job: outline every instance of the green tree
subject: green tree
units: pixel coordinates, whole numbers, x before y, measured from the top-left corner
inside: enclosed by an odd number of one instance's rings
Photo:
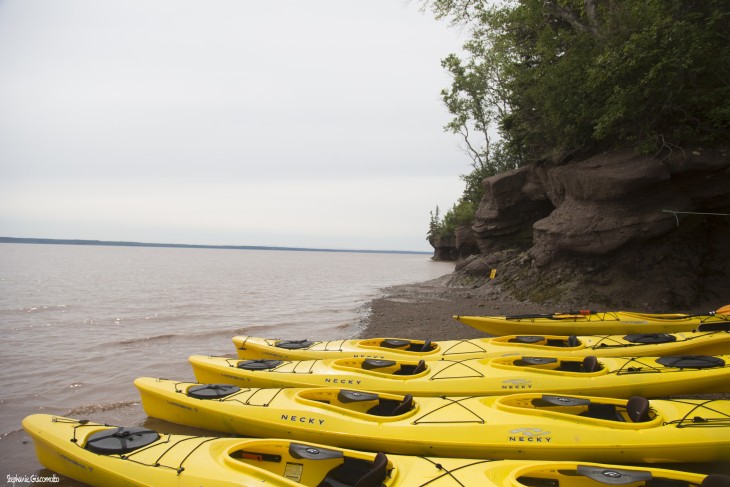
[[[548,157],[559,160],[577,152],[588,153],[631,143],[648,150],[647,141],[659,147],[662,143],[718,145],[727,144],[730,130],[730,4],[725,0],[646,0],[641,2],[608,0],[517,0],[497,3],[467,0],[435,0],[427,3],[437,15],[470,26],[471,38],[465,45],[466,62],[453,55],[444,60],[454,79],[450,92],[461,90],[481,96],[486,106],[477,111],[473,107],[479,104],[447,104],[456,118],[478,120],[477,113],[494,114],[508,150],[526,161]]]
[[[586,156],[611,148],[632,146],[648,154],[667,146],[702,145],[708,147],[727,146],[730,140],[730,3],[726,0],[494,0],[423,0],[424,8],[430,8],[437,18],[446,18],[469,29],[470,39],[465,43],[463,57],[452,54],[441,62],[452,78],[452,85],[442,91],[442,98],[453,118],[445,129],[461,136],[473,170],[462,178],[467,185],[460,202],[439,221],[442,229],[455,208],[477,204],[481,196],[481,181],[487,176],[545,158],[558,162],[580,155]],[[502,142],[495,143],[493,133],[500,134]]]

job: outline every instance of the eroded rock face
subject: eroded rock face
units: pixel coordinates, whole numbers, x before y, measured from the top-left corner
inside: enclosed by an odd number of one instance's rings
[[[429,242],[434,249],[434,254],[432,259],[438,261],[449,261],[456,260],[458,255],[455,238],[432,237]]]
[[[669,159],[655,159],[637,156],[630,152],[625,151],[609,155],[596,157],[577,163],[549,169],[545,190],[557,208],[546,217],[533,223],[533,245],[529,252],[538,266],[546,265],[557,256],[575,254],[593,256],[604,256],[618,251],[633,242],[649,242],[653,239],[668,236],[677,230],[679,221],[694,213],[727,211],[730,206],[730,179],[726,169],[730,167],[730,159],[726,156],[723,164],[717,153],[710,154],[707,162],[695,155],[695,163],[685,161],[672,163]]]
[[[456,228],[455,235],[455,243],[457,258],[462,259],[469,257],[471,255],[478,254],[479,250],[474,230],[470,224],[461,224]]]
[[[658,190],[650,198],[637,196],[601,201],[565,199],[562,205],[552,212],[549,216],[534,223],[533,228],[533,245],[528,252],[538,266],[546,265],[558,254],[571,253],[589,255],[604,255],[614,251],[633,241],[647,240],[667,234],[675,228],[675,218],[670,214],[661,212],[665,208],[687,208],[687,199]]]
[[[564,276],[572,275],[581,283],[572,287],[605,297],[615,295],[625,288],[627,302],[647,291],[646,279],[663,283],[653,286],[653,291],[665,301],[679,303],[682,295],[689,301],[705,293],[706,286],[726,288],[730,272],[726,263],[730,257],[730,217],[722,215],[730,213],[730,154],[720,151],[676,151],[658,158],[639,156],[628,150],[603,155],[566,165],[534,164],[484,180],[485,194],[476,214],[473,230],[480,257],[490,262],[504,250],[524,252],[526,259],[510,266],[515,268],[514,275],[528,275],[536,287],[543,276],[560,269]],[[476,263],[471,260],[456,270],[470,275]],[[669,279],[673,283],[663,291],[656,293]],[[515,276],[512,284],[519,288],[520,280]],[[593,269],[602,269],[600,279]],[[532,269],[518,272],[517,267]]]
[[[482,255],[510,248],[529,249],[529,254],[538,266],[546,265],[558,256],[574,254],[600,256],[614,252],[633,242],[641,242],[664,236],[676,230],[678,221],[693,212],[721,212],[730,208],[730,158],[725,154],[715,152],[704,155],[699,150],[681,157],[676,153],[662,159],[639,156],[630,151],[622,151],[563,166],[530,165],[484,180],[485,194],[477,211],[473,228],[478,248]]]
[[[510,248],[529,247],[532,241],[532,226],[535,221],[549,214],[554,208],[545,191],[539,169],[533,165],[520,168],[484,180],[485,194],[476,213],[473,228],[479,251],[484,254]]]

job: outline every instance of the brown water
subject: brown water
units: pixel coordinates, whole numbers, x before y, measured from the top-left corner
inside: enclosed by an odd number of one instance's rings
[[[133,379],[142,376],[195,380],[186,358],[194,354],[222,355],[235,353],[231,339],[236,334],[286,338],[345,338],[355,336],[366,305],[385,286],[430,280],[453,271],[453,264],[431,262],[425,254],[390,254],[81,246],[14,244],[0,244],[0,367],[3,383],[0,398],[0,486],[7,482],[8,476],[52,476],[37,463],[31,442],[20,426],[23,416],[38,412],[82,418],[119,425],[154,425],[167,432],[189,432],[194,430],[148,419],[140,406]],[[64,478],[52,485],[81,485]]]

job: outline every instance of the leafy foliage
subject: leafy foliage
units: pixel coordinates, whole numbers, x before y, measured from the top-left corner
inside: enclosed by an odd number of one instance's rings
[[[468,58],[464,63],[453,54],[443,61],[454,78],[451,92],[464,86],[485,105],[480,113],[492,113],[509,148],[524,160],[536,160],[550,155],[597,151],[604,147],[662,140],[678,145],[693,143],[708,145],[727,144],[730,127],[730,5],[726,0],[646,0],[641,2],[610,0],[517,0],[495,3],[473,0],[435,0],[429,4],[438,17],[451,17],[454,21],[470,25],[472,38],[464,45]],[[479,127],[480,121],[474,99],[470,105],[446,104],[458,121],[468,118]]]
[[[438,239],[453,237],[457,226],[461,224],[469,223],[473,220],[477,205],[471,202],[462,199],[456,204],[441,218],[439,214],[439,209],[437,205],[435,212],[431,212],[429,231],[427,235],[427,240],[431,241]]]
[[[441,62],[452,77],[452,86],[441,91],[444,102],[454,119],[444,128],[462,137],[474,171],[461,177],[467,184],[461,201],[438,222],[446,232],[451,213],[465,213],[460,208],[478,204],[482,178],[533,161],[547,158],[559,162],[575,154],[589,155],[610,148],[632,146],[648,154],[666,145],[724,146],[730,143],[730,3],[725,0],[493,0],[423,0],[438,18],[447,18],[470,29],[471,38],[464,45],[464,59],[452,54]],[[502,143],[494,143],[494,132],[501,134]]]

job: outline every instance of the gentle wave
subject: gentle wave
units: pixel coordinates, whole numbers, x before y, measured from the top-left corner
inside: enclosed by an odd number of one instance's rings
[[[90,416],[128,413],[114,408],[129,407],[133,413],[138,395],[131,382],[137,376],[165,376],[188,379],[192,374],[187,359],[192,354],[233,355],[232,336],[243,335],[288,339],[306,338],[329,339],[350,338],[360,331],[363,316],[368,312],[367,302],[388,286],[428,280],[451,272],[453,265],[433,262],[421,255],[143,248],[0,244],[0,330],[7,339],[0,341],[0,367],[5,372],[0,432],[15,431],[25,414],[42,411]]]
[[[66,412],[65,415],[71,417],[105,412],[133,406],[137,406],[142,403],[139,401],[118,401],[120,402],[106,403],[88,404],[75,407]]]
[[[62,310],[62,311],[70,309],[72,307],[67,304],[61,304],[59,305],[34,305],[22,307],[11,307],[0,309],[0,316],[4,316],[8,314],[33,314],[50,313]]]
[[[131,339],[122,340],[115,343],[115,342],[110,343],[111,346],[118,345],[132,345],[142,343],[148,343],[158,341],[169,340],[182,335],[174,334],[165,334],[163,335],[149,336]],[[190,336],[190,334],[185,334],[186,336]]]
[[[199,332],[192,332],[188,331],[183,333],[155,335],[123,340],[109,343],[110,346],[119,345],[133,345],[143,343],[152,343],[160,341],[166,341],[182,338],[189,340],[193,340],[196,338],[204,338],[222,336],[227,337],[231,337],[235,335],[248,334],[254,333],[258,330],[262,331],[268,331],[273,328],[270,326],[249,326],[249,327],[225,329],[223,330],[214,330]],[[339,328],[348,326],[346,323],[337,327]]]

